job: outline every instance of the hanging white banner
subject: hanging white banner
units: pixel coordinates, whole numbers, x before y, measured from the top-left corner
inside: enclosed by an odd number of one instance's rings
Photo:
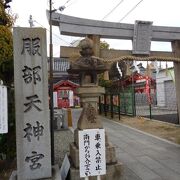
[[[2,85],[0,85],[0,134],[3,134],[8,132],[8,113],[7,106],[8,108],[7,103],[7,87]]]
[[[54,108],[57,108],[58,107],[58,103],[57,98],[58,100],[57,96],[57,92],[53,92],[53,98]]]
[[[69,106],[72,107],[74,106],[74,96],[73,91],[70,90],[69,93]]]

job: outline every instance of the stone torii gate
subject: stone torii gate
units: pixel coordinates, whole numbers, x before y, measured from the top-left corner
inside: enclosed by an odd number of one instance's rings
[[[175,80],[177,101],[178,109],[178,114],[180,118],[180,27],[175,27],[153,26],[152,22],[146,21],[136,21],[135,24],[130,24],[110,22],[94,20],[80,18],[64,15],[57,13],[52,13],[52,25],[59,26],[61,34],[64,35],[83,37],[88,36],[93,40],[95,46],[94,48],[95,56],[97,56],[106,59],[112,59],[113,61],[128,60],[128,59],[135,60],[137,59],[146,61],[150,59],[152,61],[156,60],[167,61],[173,61],[174,63]],[[126,50],[100,50],[100,38],[119,39],[132,40],[133,46],[132,51]],[[150,51],[151,41],[171,42],[172,48],[172,52],[166,52]],[[80,50],[78,48],[70,47],[61,47],[61,57],[70,57],[72,53],[76,53]]]

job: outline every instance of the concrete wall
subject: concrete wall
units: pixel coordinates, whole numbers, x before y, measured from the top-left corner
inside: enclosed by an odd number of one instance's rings
[[[176,106],[176,102],[173,102],[176,96],[175,89],[175,83],[174,85],[172,77],[168,74],[166,76],[166,70],[163,70],[159,72],[156,76],[156,83],[157,87],[156,85],[157,99],[157,106],[163,107],[165,106],[169,107],[174,106]],[[165,97],[171,94],[172,99],[171,97],[171,100],[173,101],[169,101],[167,97]],[[168,82],[168,86],[167,84]]]
[[[170,81],[165,81],[164,88],[165,86],[165,98],[166,106],[167,106],[169,110],[177,110],[177,106],[176,95],[175,85],[173,81],[172,80]]]

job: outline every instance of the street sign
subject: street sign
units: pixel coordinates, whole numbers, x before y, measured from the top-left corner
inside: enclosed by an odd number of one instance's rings
[[[8,133],[8,112],[7,108],[8,110],[7,106],[8,108],[7,101],[7,87],[2,85],[0,85],[0,134]]]
[[[79,131],[79,152],[80,172],[80,177],[97,176],[106,174],[106,168],[105,149],[105,134],[104,129],[87,129],[85,130]]]

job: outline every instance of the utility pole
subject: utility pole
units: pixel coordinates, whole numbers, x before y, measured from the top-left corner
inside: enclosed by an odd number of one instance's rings
[[[49,73],[50,73],[49,80],[49,86],[50,84],[49,88],[50,102],[50,121],[51,137],[51,164],[54,165],[54,109],[53,105],[54,107],[53,100],[53,52],[52,35],[52,0],[49,0],[49,11],[50,19],[49,17],[50,31],[50,35],[49,56],[50,56],[49,59],[50,66]]]

